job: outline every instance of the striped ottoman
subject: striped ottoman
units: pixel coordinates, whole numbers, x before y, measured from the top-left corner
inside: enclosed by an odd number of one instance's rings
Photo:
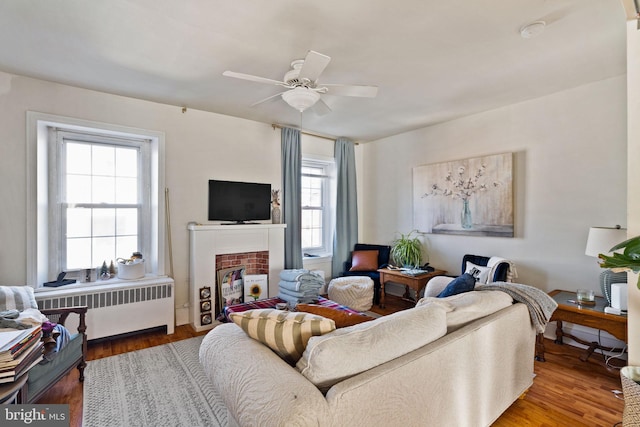
[[[364,276],[350,276],[332,279],[328,286],[328,295],[330,299],[338,303],[349,307],[357,311],[366,311],[370,309],[373,303],[374,289],[374,283],[371,278]]]

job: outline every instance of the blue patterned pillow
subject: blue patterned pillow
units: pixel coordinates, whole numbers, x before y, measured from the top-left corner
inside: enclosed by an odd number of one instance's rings
[[[476,280],[473,276],[468,273],[464,273],[464,274],[451,281],[441,293],[437,295],[437,298],[442,298],[466,292],[473,290],[475,286]]]

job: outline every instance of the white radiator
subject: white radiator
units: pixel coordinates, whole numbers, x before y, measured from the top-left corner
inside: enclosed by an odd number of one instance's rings
[[[174,281],[169,278],[154,278],[150,279],[104,284],[97,283],[92,285],[83,284],[73,285],[63,288],[45,288],[36,290],[36,298],[39,308],[46,309],[84,305],[88,307],[86,319],[87,328],[86,332],[89,340],[127,333],[160,326],[166,326],[168,334],[172,334],[174,330],[174,292]],[[71,315],[65,325],[72,332],[76,330],[78,323],[76,315]]]

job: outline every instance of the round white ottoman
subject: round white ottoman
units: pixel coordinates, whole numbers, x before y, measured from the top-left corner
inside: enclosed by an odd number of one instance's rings
[[[372,307],[374,294],[374,283],[371,278],[364,276],[349,276],[332,279],[328,286],[328,298],[340,304],[357,311],[367,311]]]

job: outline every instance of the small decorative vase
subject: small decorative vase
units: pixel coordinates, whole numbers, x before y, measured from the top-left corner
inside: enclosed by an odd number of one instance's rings
[[[463,208],[461,214],[461,227],[464,229],[471,229],[473,225],[472,222],[472,218],[468,199],[463,199]]]
[[[280,224],[281,222],[281,211],[279,206],[273,206],[272,211],[272,223],[275,224]]]

